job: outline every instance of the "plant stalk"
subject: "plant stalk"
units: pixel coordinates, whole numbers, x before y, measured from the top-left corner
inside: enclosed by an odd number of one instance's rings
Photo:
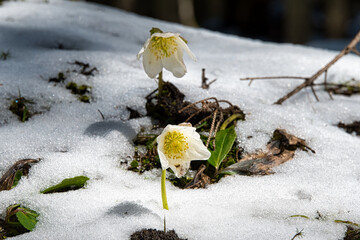
[[[220,130],[222,130],[226,129],[227,126],[233,121],[242,117],[242,115],[240,114],[234,114],[232,115],[224,121],[220,128]]]
[[[158,95],[160,96],[162,95],[164,82],[163,79],[163,75],[162,71],[161,71],[158,76]]]
[[[162,170],[161,183],[161,191],[163,207],[164,209],[169,210],[168,207],[166,192],[166,187],[165,183],[166,179],[166,170]]]

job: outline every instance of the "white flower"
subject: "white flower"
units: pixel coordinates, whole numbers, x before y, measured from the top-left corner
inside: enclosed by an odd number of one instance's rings
[[[158,148],[157,148],[163,171],[170,167],[174,172],[177,177],[182,177],[187,171],[189,168],[191,160],[207,160],[211,154],[200,139],[200,135],[197,133],[195,128],[188,125],[180,124],[182,125],[167,125],[162,134],[157,137]]]
[[[146,42],[143,47],[137,55],[137,60],[143,55],[143,65],[146,73],[150,78],[154,78],[161,72],[163,67],[169,71],[172,72],[175,77],[179,78],[183,76],[187,72],[186,67],[183,61],[183,50],[185,50],[190,57],[196,62],[196,57],[190,50],[185,42],[181,39],[180,34],[176,33],[169,33],[156,33],[152,34],[150,38]]]

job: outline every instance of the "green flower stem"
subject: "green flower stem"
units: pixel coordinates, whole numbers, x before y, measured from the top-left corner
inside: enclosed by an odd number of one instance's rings
[[[167,210],[168,210],[168,206],[166,194],[166,187],[165,183],[166,179],[166,170],[162,170],[161,183],[161,190],[162,198],[163,208]]]
[[[224,121],[220,128],[220,130],[222,130],[226,129],[226,128],[228,125],[229,124],[233,121],[242,117],[242,115],[240,114],[234,114],[232,115]]]
[[[158,76],[158,92],[159,96],[162,95],[164,82],[163,79],[162,74],[163,76],[162,72],[163,71],[161,71]]]

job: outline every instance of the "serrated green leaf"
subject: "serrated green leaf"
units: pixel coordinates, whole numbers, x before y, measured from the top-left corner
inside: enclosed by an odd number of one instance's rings
[[[215,140],[215,146],[216,146],[214,151],[211,151],[211,155],[209,159],[208,160],[209,163],[217,169],[218,169],[221,163],[225,158],[231,149],[234,142],[236,138],[236,133],[233,125],[231,127],[217,132]]]
[[[45,194],[59,192],[63,192],[71,190],[76,190],[82,188],[89,179],[88,177],[84,176],[77,176],[77,177],[65,179],[60,183],[58,184],[41,191],[41,193]]]
[[[37,219],[38,214],[30,209],[23,208],[20,210],[25,210],[23,211],[18,211],[16,214],[18,220],[23,227],[30,231],[31,231],[35,228],[37,221],[36,217]],[[28,210],[30,211],[27,211]]]

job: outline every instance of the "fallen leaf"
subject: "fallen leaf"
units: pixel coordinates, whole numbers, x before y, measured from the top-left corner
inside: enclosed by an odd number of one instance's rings
[[[40,161],[40,159],[22,159],[24,160],[19,160],[11,166],[9,170],[1,177],[0,182],[0,191],[6,190],[10,190],[12,187],[13,186],[15,177],[18,172],[18,171],[22,171],[22,176],[27,176],[30,168],[31,167],[30,164],[36,163]]]
[[[274,167],[284,163],[292,159],[294,156],[296,149],[300,148],[300,149],[305,151],[309,150],[314,153],[316,152],[305,144],[305,140],[297,137],[288,133],[282,129],[276,129],[271,140],[267,145],[267,151],[255,154],[250,154],[246,155],[236,163],[231,165],[223,170],[222,172],[231,172],[243,175],[266,175],[272,173],[271,170]]]

